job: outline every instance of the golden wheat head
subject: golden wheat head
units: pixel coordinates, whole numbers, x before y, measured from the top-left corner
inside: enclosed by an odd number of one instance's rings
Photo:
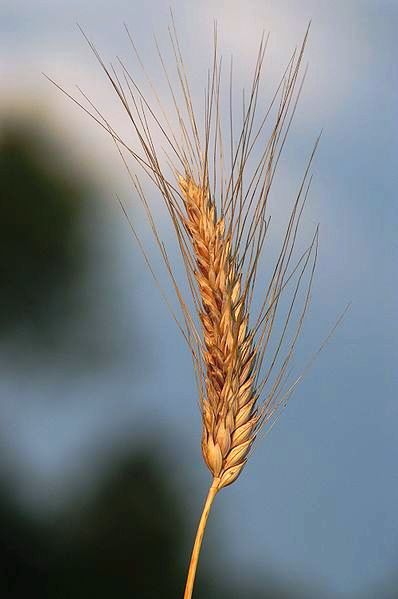
[[[204,459],[214,477],[220,480],[217,487],[221,488],[231,483],[239,476],[254,438],[258,418],[256,410],[256,397],[254,385],[255,349],[251,333],[248,329],[248,315],[241,286],[242,274],[239,270],[237,257],[232,254],[231,235],[226,230],[224,217],[217,218],[216,207],[210,197],[208,189],[197,185],[192,179],[180,177],[179,182],[186,208],[186,227],[190,237],[196,264],[195,276],[201,297],[200,318],[204,342],[203,359],[206,369],[206,394],[202,402],[203,427],[202,448]]]
[[[308,246],[293,259],[299,227],[311,180],[309,173],[317,142],[310,155],[272,266],[267,262],[268,283],[259,290],[257,276],[270,223],[268,208],[271,186],[296,108],[304,76],[299,75],[308,31],[300,48],[293,52],[274,94],[265,106],[259,102],[261,77],[267,39],[261,40],[249,95],[238,108],[234,103],[232,60],[226,98],[223,94],[223,81],[215,28],[212,66],[209,71],[203,112],[195,109],[173,20],[170,35],[175,67],[174,80],[166,67],[163,54],[158,51],[173,109],[167,112],[146,72],[127,28],[133,51],[145,74],[149,91],[145,92],[122,61],[118,60],[118,68],[106,66],[93,44],[86,38],[126,113],[138,144],[133,148],[84,93],[88,106],[67,94],[111,135],[127,169],[136,193],[144,208],[156,243],[167,270],[180,312],[176,310],[162,287],[161,292],[191,352],[199,395],[202,419],[202,453],[213,479],[198,529],[186,586],[185,599],[190,599],[204,529],[211,504],[217,492],[237,479],[245,465],[258,431],[272,424],[301,378],[291,379],[288,370],[308,307],[317,253],[318,235],[317,227]],[[156,219],[158,207],[154,209],[132,163],[137,165],[162,198],[174,228],[186,276],[188,296],[184,291],[160,234]],[[157,285],[158,280],[140,236],[136,230],[125,206],[120,203]]]
[[[111,135],[124,162],[138,197],[142,203],[181,310],[179,317],[162,288],[162,294],[191,352],[199,394],[203,425],[202,440],[203,457],[214,478],[214,483],[218,490],[234,482],[242,471],[257,433],[262,426],[271,424],[291,394],[299,379],[289,384],[287,368],[293,354],[308,305],[317,252],[318,228],[307,247],[291,266],[301,216],[310,185],[309,170],[317,143],[311,153],[282,238],[281,246],[260,303],[256,294],[256,278],[269,223],[267,212],[269,196],[277,165],[294,115],[304,76],[298,80],[308,31],[299,50],[294,50],[275,92],[262,114],[258,116],[259,90],[267,40],[261,40],[248,101],[243,101],[241,123],[237,125],[233,99],[232,61],[229,76],[229,109],[227,134],[222,113],[222,76],[215,29],[213,61],[209,76],[203,118],[196,113],[173,21],[170,34],[180,95],[166,67],[160,49],[159,56],[174,108],[174,118],[166,112],[153,85],[144,71],[154,100],[152,104],[124,63],[119,60],[120,73],[113,67],[107,67],[93,44],[86,38],[127,114],[142,151],[130,147],[92,101],[84,94],[88,107],[74,97],[66,94]],[[185,269],[191,300],[185,297],[160,235],[153,209],[142,184],[132,167],[130,157],[160,193],[172,221]],[[124,206],[120,203],[156,283],[157,278],[143,243]],[[278,333],[274,334],[283,292],[291,298],[284,301],[284,311]],[[125,28],[141,68],[144,68],[129,31]],[[295,305],[301,295],[302,311],[295,312]]]

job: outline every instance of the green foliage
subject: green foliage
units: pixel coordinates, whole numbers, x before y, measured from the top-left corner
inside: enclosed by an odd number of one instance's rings
[[[0,491],[0,525],[2,532],[0,539],[0,595],[11,599],[30,596],[45,599],[106,599],[175,599],[181,596],[190,548],[185,541],[194,531],[188,529],[186,503],[181,489],[172,488],[167,469],[150,439],[142,452],[120,456],[104,470],[101,478],[88,495],[55,519],[40,524],[32,517],[18,509],[4,487]],[[271,586],[266,582],[253,581],[253,588],[230,588],[217,571],[217,560],[214,553],[211,572],[203,566],[194,599],[289,599],[310,596]],[[221,540],[217,551],[222,551]]]
[[[87,188],[73,173],[60,149],[50,145],[50,141],[39,134],[37,130],[12,124],[3,125],[0,131],[0,178],[1,182],[0,203],[1,218],[0,227],[0,329],[31,325],[41,328],[45,326],[54,301],[76,278],[80,270],[83,257],[79,224]]]

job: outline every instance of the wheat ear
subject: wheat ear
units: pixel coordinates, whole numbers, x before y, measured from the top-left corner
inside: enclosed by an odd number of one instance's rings
[[[256,279],[269,224],[267,213],[268,199],[278,163],[292,122],[304,77],[297,93],[296,88],[308,31],[300,48],[294,51],[268,108],[257,119],[259,85],[267,41],[262,37],[248,100],[243,100],[240,130],[237,135],[232,97],[232,62],[230,72],[229,136],[222,132],[221,65],[217,52],[217,35],[215,29],[213,66],[209,73],[202,130],[196,115],[173,21],[170,33],[179,86],[173,85],[159,50],[159,56],[172,99],[177,127],[173,126],[151,81],[146,78],[156,99],[152,105],[123,62],[119,60],[120,71],[106,66],[93,44],[86,38],[126,113],[142,151],[130,147],[91,100],[81,91],[88,107],[55,84],[96,121],[112,138],[126,167],[137,196],[141,201],[180,308],[179,316],[161,287],[161,292],[191,352],[199,394],[202,419],[202,454],[213,478],[199,523],[187,577],[184,599],[191,599],[202,539],[212,503],[219,490],[234,482],[242,472],[258,431],[263,427],[270,428],[302,376],[291,382],[288,367],[295,350],[309,302],[317,254],[318,227],[309,245],[291,266],[300,222],[311,181],[309,173],[317,142],[311,154],[282,239],[281,245],[261,301],[253,309],[253,298],[256,294]],[[131,167],[129,157],[135,162],[160,193],[174,227],[191,296],[185,298],[157,227],[155,216],[139,179]],[[124,205],[120,202],[134,235],[157,284],[158,280],[140,237]],[[142,63],[130,34],[126,28],[132,47],[141,67]],[[161,145],[154,138],[152,128],[162,139]],[[298,312],[294,309],[300,296],[302,300]],[[270,118],[274,119],[270,129],[266,127]]]
[[[216,491],[232,483],[240,474],[254,438],[254,432],[258,419],[255,399],[253,369],[255,354],[252,335],[248,329],[248,316],[241,287],[242,274],[238,270],[237,257],[232,255],[231,234],[227,231],[223,217],[217,219],[215,203],[210,198],[207,188],[200,187],[193,180],[180,177],[179,182],[183,195],[187,212],[186,226],[192,241],[196,265],[195,275],[200,292],[201,302],[200,318],[204,340],[203,359],[206,370],[206,394],[202,401],[203,428],[202,441],[203,458],[213,475]]]

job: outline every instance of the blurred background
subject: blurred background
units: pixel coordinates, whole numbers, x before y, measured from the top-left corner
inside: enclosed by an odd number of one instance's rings
[[[42,76],[43,71],[74,94],[78,84],[128,136],[128,123],[75,23],[79,22],[109,62],[119,55],[137,69],[122,23],[126,22],[151,74],[160,74],[153,35],[167,48],[168,1],[1,0],[0,9],[0,203],[0,585],[2,597],[141,597],[181,597],[195,526],[210,479],[200,457],[200,421],[190,359],[179,334],[149,274],[114,196],[118,193],[128,205],[136,226],[145,231],[144,220],[115,147],[105,133]],[[305,218],[304,237],[320,222],[320,252],[312,302],[298,356],[304,365],[350,300],[353,307],[295,394],[277,425],[260,443],[238,482],[219,495],[209,522],[195,598],[398,598],[397,341],[397,100],[396,33],[398,25],[398,5],[395,0],[319,1],[176,1],[172,3],[183,51],[199,105],[210,58],[213,18],[218,19],[221,53],[235,58],[237,86],[248,83],[262,30],[271,33],[264,79],[270,90],[312,18],[307,57],[310,67],[301,102],[275,185],[276,211],[280,217],[298,187],[307,156],[321,127],[324,131],[314,168],[315,178]],[[165,217],[163,235],[176,252]]]

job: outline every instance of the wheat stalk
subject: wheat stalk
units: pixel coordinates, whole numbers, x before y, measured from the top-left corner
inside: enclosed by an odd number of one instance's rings
[[[209,73],[202,127],[195,110],[173,20],[170,32],[180,96],[166,68],[162,53],[157,50],[172,99],[177,126],[173,125],[152,83],[147,79],[155,101],[151,103],[124,63],[118,60],[118,68],[106,66],[93,44],[86,38],[107,76],[129,118],[141,150],[132,149],[83,91],[86,105],[60,88],[111,135],[124,162],[137,195],[145,210],[156,242],[170,278],[181,311],[179,318],[165,293],[161,291],[191,352],[198,386],[202,419],[202,454],[213,478],[199,524],[187,577],[184,599],[191,599],[202,540],[212,502],[219,491],[236,480],[244,468],[257,433],[264,426],[269,429],[301,378],[292,381],[288,371],[309,303],[318,247],[318,227],[309,245],[291,266],[300,222],[311,181],[309,172],[318,140],[313,149],[297,194],[266,289],[256,307],[253,300],[257,295],[256,282],[260,259],[269,226],[267,211],[270,189],[295,111],[305,74],[298,80],[308,29],[300,48],[294,51],[274,95],[264,113],[258,118],[259,87],[267,40],[261,40],[248,101],[242,102],[242,120],[237,135],[233,102],[233,80],[232,61],[229,76],[229,135],[225,133],[221,95],[221,63],[217,49],[217,33],[215,28],[213,63]],[[154,213],[140,180],[131,167],[131,157],[160,192],[174,227],[185,269],[191,300],[185,298],[159,232]],[[157,278],[142,241],[131,220],[127,209],[120,203],[156,282]],[[166,143],[166,165],[162,159],[164,147],[154,140],[153,130]],[[134,53],[143,67],[130,33],[126,28]],[[300,297],[301,307],[297,313],[296,304]]]

